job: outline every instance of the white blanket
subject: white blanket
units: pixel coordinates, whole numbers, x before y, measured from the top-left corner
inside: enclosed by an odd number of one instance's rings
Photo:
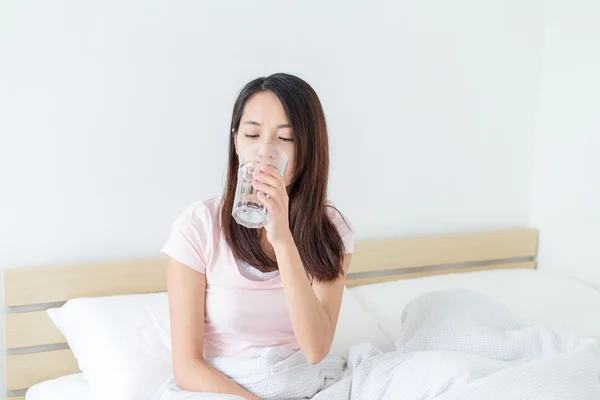
[[[559,399],[600,400],[600,347],[597,342],[575,338],[538,326],[528,326],[500,305],[477,293],[465,290],[449,290],[426,294],[415,299],[402,312],[402,329],[395,342],[397,351],[384,353],[369,343],[351,347],[346,365],[344,358],[330,356],[316,366],[308,364],[301,353],[279,348],[265,349],[253,358],[217,358],[210,361],[212,365],[262,399],[357,400],[361,399],[444,400],[543,400]],[[180,389],[171,378],[155,396],[155,400],[178,400],[241,399],[237,396],[188,392]]]

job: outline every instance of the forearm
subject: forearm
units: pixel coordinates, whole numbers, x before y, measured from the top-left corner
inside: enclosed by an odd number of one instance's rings
[[[229,394],[241,396],[248,400],[261,400],[247,391],[225,375],[202,360],[190,360],[187,365],[181,368],[182,371],[176,374],[176,382],[178,386],[185,390],[194,392],[217,393]]]
[[[300,347],[308,361],[314,364],[322,360],[330,350],[334,330],[331,321],[313,290],[308,279],[297,248],[291,237],[287,240],[274,246],[275,252],[284,289],[286,303],[294,333]]]

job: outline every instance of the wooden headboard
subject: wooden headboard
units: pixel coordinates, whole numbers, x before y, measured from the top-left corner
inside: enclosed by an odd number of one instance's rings
[[[46,308],[55,307],[72,298],[159,292],[166,291],[166,258],[97,263],[92,264],[9,269],[4,271],[6,374],[7,400],[24,400],[24,391],[35,383],[80,371],[77,364],[63,337],[56,329],[45,312]],[[362,241],[356,242],[347,285],[349,287],[392,280],[493,269],[535,268],[538,232],[533,229],[511,230],[443,236]]]

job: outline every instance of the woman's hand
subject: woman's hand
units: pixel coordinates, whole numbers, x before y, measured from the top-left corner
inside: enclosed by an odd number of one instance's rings
[[[289,207],[289,200],[284,179],[275,168],[261,163],[260,171],[254,173],[253,187],[258,191],[257,195],[259,200],[268,210],[268,222],[266,226],[267,234],[267,240],[274,246],[292,238],[289,223],[288,211]],[[270,198],[265,195],[269,194]]]

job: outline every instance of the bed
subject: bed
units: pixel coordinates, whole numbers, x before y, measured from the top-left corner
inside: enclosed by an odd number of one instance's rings
[[[536,271],[536,261],[538,232],[533,229],[508,230],[427,237],[360,241],[356,243],[342,312],[355,319],[363,313],[360,325],[371,325],[372,332],[377,331],[379,345],[384,346],[385,336],[390,342],[401,325],[390,310],[396,310],[420,294],[439,289],[461,287],[484,292],[527,320],[573,331],[583,336],[597,336],[600,332],[596,314],[600,306],[600,292],[573,279]],[[7,400],[24,400],[27,389],[32,388],[27,395],[27,400],[46,400],[56,398],[85,400],[93,397],[64,338],[50,320],[45,310],[75,298],[164,292],[166,288],[165,277],[166,260],[154,259],[61,266],[9,269],[4,271],[6,366]],[[344,336],[353,329],[344,327],[341,315],[337,335]]]

